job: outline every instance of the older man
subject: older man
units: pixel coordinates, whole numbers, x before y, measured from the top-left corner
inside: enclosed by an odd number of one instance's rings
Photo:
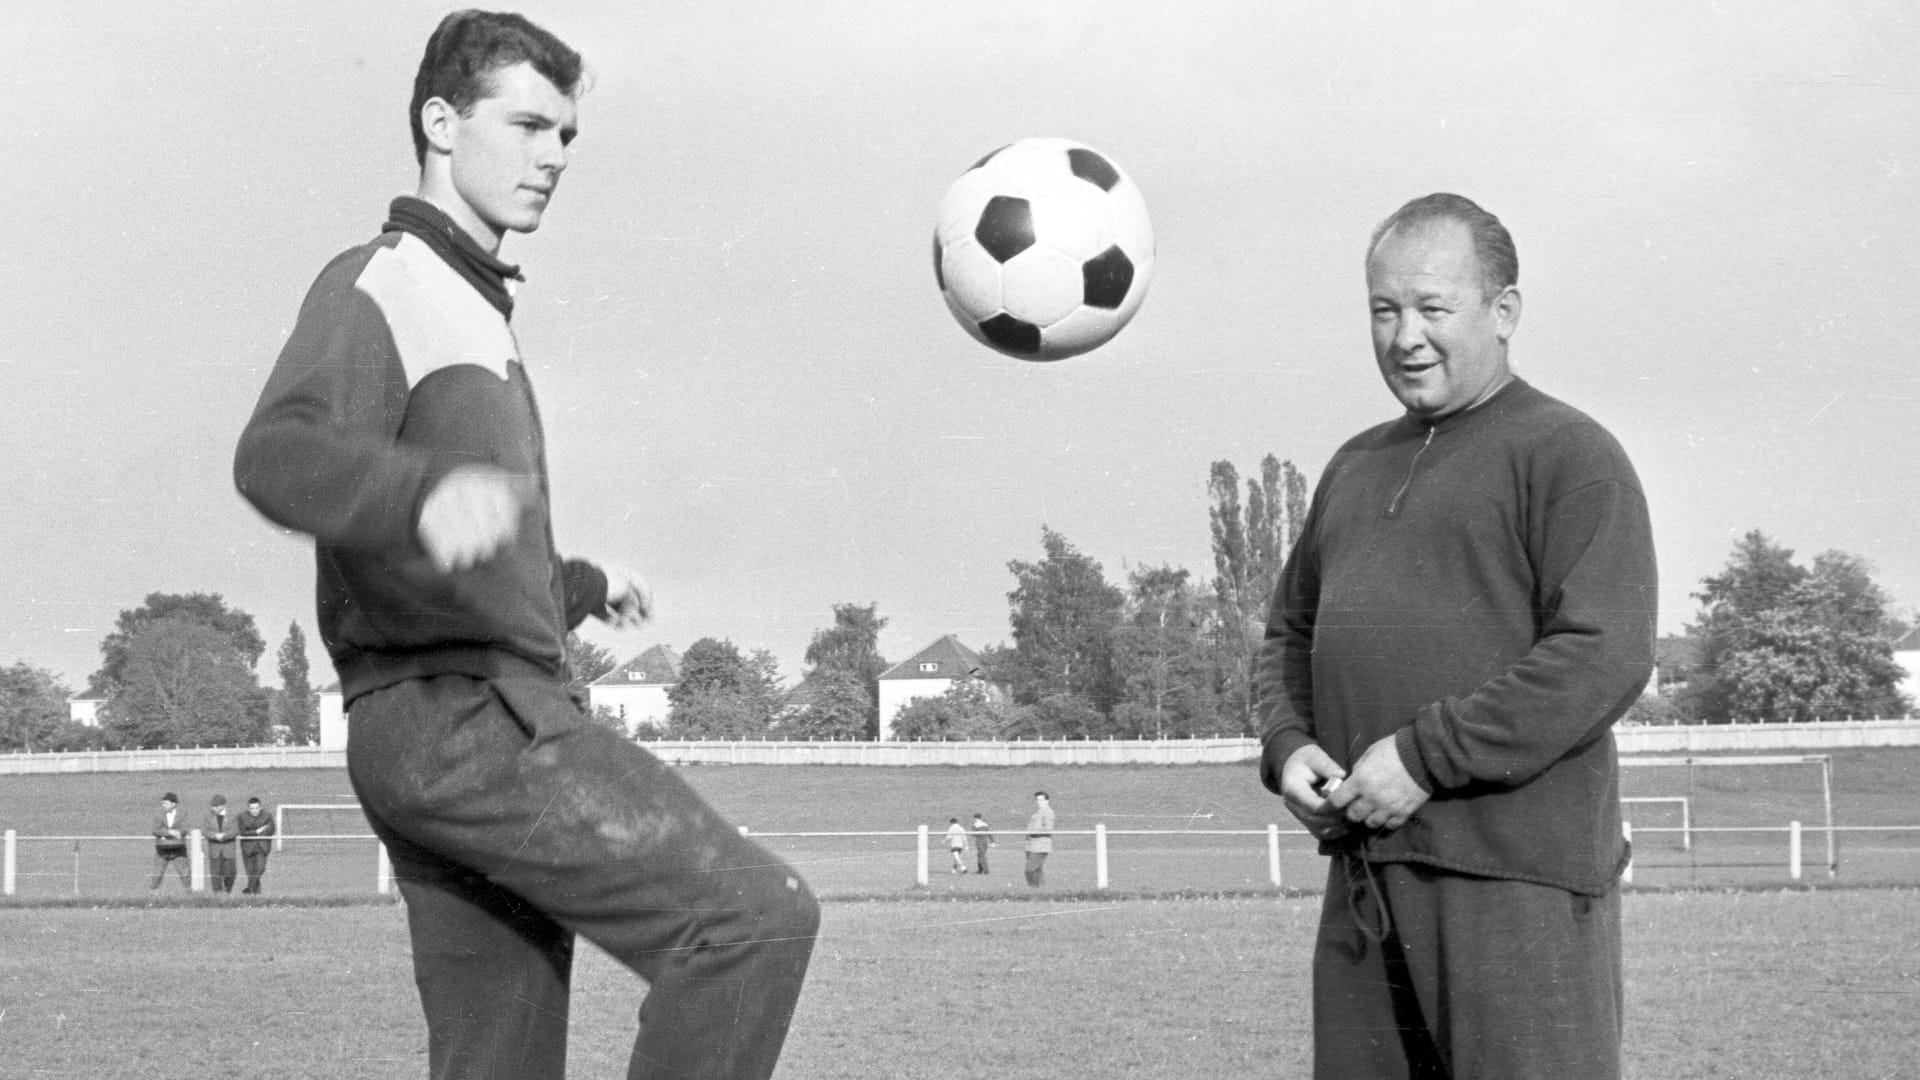
[[[1614,1078],[1619,1075],[1621,970],[1618,876],[1627,856],[1620,825],[1613,725],[1644,687],[1651,664],[1657,582],[1644,494],[1625,452],[1598,423],[1516,377],[1507,352],[1522,315],[1513,240],[1497,218],[1461,196],[1438,194],[1409,202],[1377,229],[1365,261],[1375,360],[1404,414],[1350,439],[1328,463],[1276,592],[1257,672],[1265,731],[1261,776],[1333,856],[1313,963],[1316,1078]]]

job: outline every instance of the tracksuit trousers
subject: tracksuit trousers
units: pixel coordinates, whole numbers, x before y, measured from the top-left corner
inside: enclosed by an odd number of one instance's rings
[[[540,677],[478,678],[448,675],[405,681],[364,695],[351,703],[348,759],[351,779],[371,824],[387,847],[407,909],[417,983],[429,1031],[429,1064],[432,1080],[485,1077],[501,1080],[556,1080],[564,1075],[571,959],[576,934],[587,938],[648,981],[628,1078],[763,1080],[773,1072],[800,991],[818,928],[818,903],[793,869],[739,833],[653,754],[585,718],[557,681]]]
[[[1314,1080],[1619,1080],[1623,992],[1620,895],[1617,886],[1604,897],[1588,897],[1545,885],[1454,874],[1417,864],[1367,864],[1355,856],[1332,858],[1313,961]]]

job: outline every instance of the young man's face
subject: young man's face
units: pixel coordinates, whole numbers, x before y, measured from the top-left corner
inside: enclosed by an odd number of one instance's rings
[[[577,103],[526,62],[495,70],[491,75],[492,93],[475,102],[467,115],[452,118],[450,174],[455,191],[473,217],[498,240],[507,231],[527,233],[536,230],[568,163],[567,147],[577,131]]]

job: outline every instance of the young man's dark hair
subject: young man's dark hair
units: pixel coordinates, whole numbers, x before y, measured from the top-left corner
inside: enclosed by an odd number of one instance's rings
[[[494,71],[525,62],[567,96],[577,96],[585,71],[581,55],[549,32],[517,14],[489,12],[469,9],[448,14],[430,36],[414,84],[409,119],[417,162],[424,162],[427,143],[421,120],[421,108],[430,98],[439,97],[465,116],[475,102],[487,95]]]

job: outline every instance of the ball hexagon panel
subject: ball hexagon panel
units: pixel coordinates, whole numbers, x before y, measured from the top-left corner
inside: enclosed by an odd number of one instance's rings
[[[1064,359],[1086,352],[1103,344],[1111,338],[1125,322],[1113,312],[1084,306],[1077,309],[1064,319],[1045,328],[1041,348],[1044,359]]]
[[[1032,220],[1036,244],[1054,249],[1076,260],[1082,260],[1099,252],[1111,242],[1112,227],[1104,196],[1075,181],[1074,188],[1055,188],[1044,191],[1034,198]]]
[[[945,283],[944,294],[974,323],[1002,311],[1001,266],[969,236],[945,246],[942,255],[941,276]]]
[[[1045,327],[1066,317],[1082,304],[1085,289],[1078,261],[1055,249],[1036,245],[1021,253],[1001,268],[1001,307],[1017,318]]]

